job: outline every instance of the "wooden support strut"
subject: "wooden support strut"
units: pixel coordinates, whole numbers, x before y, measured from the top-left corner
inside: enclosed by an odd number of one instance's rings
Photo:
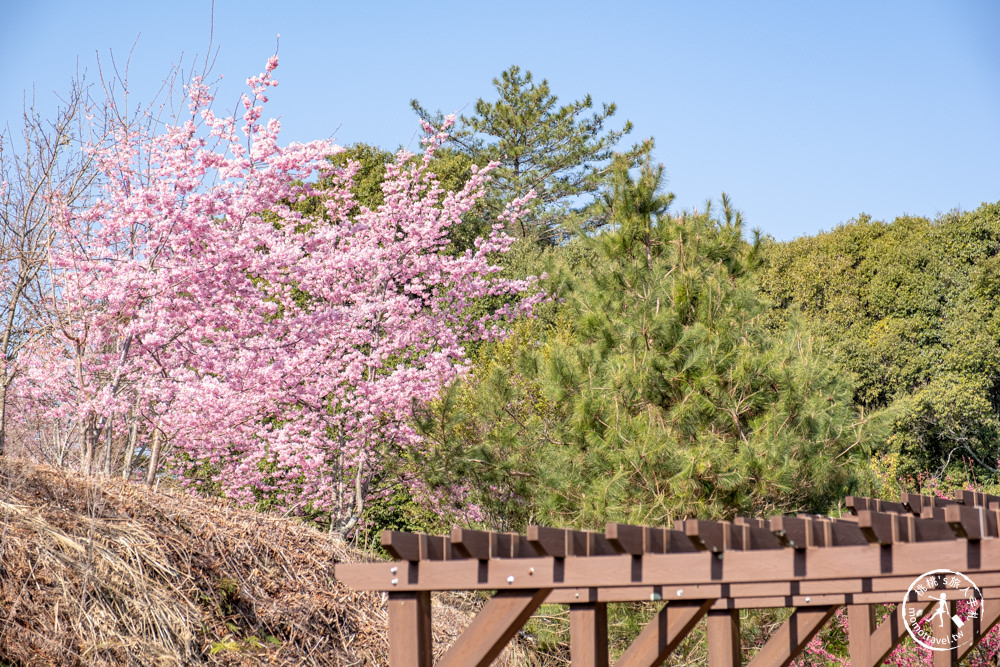
[[[983,601],[982,607],[976,619],[972,623],[972,630],[975,641],[959,648],[957,655],[957,660],[963,659],[973,650],[980,640],[986,636],[1000,621],[1000,598],[990,598]]]
[[[440,667],[464,667],[472,665],[479,667],[487,667],[502,651],[506,645],[543,601],[550,591],[546,589],[534,590],[500,591],[482,608],[473,621],[442,658],[439,663]]]
[[[614,667],[653,667],[662,663],[707,612],[714,600],[703,600],[691,602],[676,602],[665,605],[656,616],[642,631],[616,663]]]
[[[749,663],[748,667],[784,667],[798,656],[812,638],[834,614],[837,608],[836,606],[813,608],[798,608],[769,639]]]
[[[873,605],[848,605],[849,645],[850,665],[860,667],[874,667],[881,664],[893,650],[907,635],[904,605],[897,605],[896,610],[875,627],[874,610]],[[919,612],[924,613],[935,603],[929,601]]]

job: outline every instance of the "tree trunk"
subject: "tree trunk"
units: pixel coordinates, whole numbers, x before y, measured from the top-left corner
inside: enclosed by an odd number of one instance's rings
[[[104,468],[103,472],[105,477],[110,477],[112,472],[112,451],[113,425],[114,415],[112,414],[107,425],[107,429],[104,452]]]
[[[5,455],[6,435],[6,409],[7,387],[5,386],[0,389],[0,456]]]
[[[161,448],[161,437],[159,428],[154,428],[152,439],[152,445],[145,483],[147,487],[152,487],[155,480],[158,467]]]
[[[138,423],[137,418],[131,426],[127,443],[125,449],[123,459],[122,479],[128,481],[131,477],[133,469],[134,453],[137,439]]]
[[[82,431],[84,458],[82,468],[83,473],[87,476],[93,475],[93,466],[96,447],[94,421],[93,417],[87,417],[85,425]]]

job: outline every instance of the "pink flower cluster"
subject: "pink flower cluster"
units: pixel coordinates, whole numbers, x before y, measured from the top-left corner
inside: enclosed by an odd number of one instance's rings
[[[434,398],[468,366],[464,343],[503,334],[505,320],[529,312],[541,298],[531,281],[505,279],[491,259],[512,245],[499,224],[462,257],[444,255],[448,232],[480,197],[489,169],[477,171],[459,192],[445,192],[428,166],[448,128],[430,128],[422,157],[400,153],[386,171],[383,205],[353,214],[352,178],[359,165],[336,168],[328,158],[342,150],[326,141],[279,146],[279,120],[261,121],[277,59],[273,56],[262,73],[247,80],[251,92],[243,96],[242,122],[212,113],[213,91],[197,77],[186,87],[189,115],[157,132],[122,124],[105,141],[90,148],[101,172],[100,189],[85,208],[63,207],[52,253],[55,286],[52,301],[53,335],[34,348],[22,391],[35,397],[34,407],[80,424],[114,413],[134,411],[165,433],[174,451],[188,453],[190,464],[209,463],[229,496],[249,503],[263,493],[288,506],[308,503],[344,520],[358,511],[357,497],[376,493],[384,463],[402,449],[421,446],[410,420],[414,405]],[[489,295],[507,295],[516,306],[483,316],[472,316],[474,303]],[[324,202],[319,214],[307,214],[294,204],[316,196]],[[517,218],[522,202],[515,202],[506,215]]]

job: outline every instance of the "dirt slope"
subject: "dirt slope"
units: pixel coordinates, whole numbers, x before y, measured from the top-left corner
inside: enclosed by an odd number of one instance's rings
[[[0,458],[0,665],[386,665],[385,600],[381,594],[350,591],[334,580],[334,563],[362,557],[320,532],[291,519],[262,515],[180,493],[153,492],[126,483],[88,479],[73,473]],[[476,600],[453,595],[447,601],[437,600],[434,608],[435,644],[442,651],[469,620]],[[501,662],[522,665],[531,659],[510,653]]]

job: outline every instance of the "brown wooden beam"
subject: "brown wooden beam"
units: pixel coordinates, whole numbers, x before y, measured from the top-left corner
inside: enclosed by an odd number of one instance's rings
[[[389,661],[391,667],[430,667],[432,658],[431,614],[430,603],[430,592],[423,591],[390,593],[387,606],[388,615]]]
[[[742,654],[740,642],[740,619],[738,610],[709,610],[707,617],[707,639],[709,655],[708,667],[739,667],[742,663]]]
[[[500,591],[482,608],[468,627],[442,658],[439,663],[440,667],[451,667],[475,665],[477,667],[486,667],[500,654],[508,642],[520,629],[549,593],[548,589],[533,590]]]
[[[776,582],[723,585],[691,585],[675,589],[659,586],[617,587],[554,589],[545,602],[554,604],[571,604],[585,602],[607,602],[678,601],[696,599],[718,598],[713,609],[736,609],[844,605],[898,604],[905,596],[912,579],[887,583],[879,580],[829,580],[798,582]],[[979,585],[980,590],[986,598],[1000,597],[1000,585]],[[997,582],[1000,578],[1000,573],[976,576],[977,583],[980,578]],[[797,587],[801,590],[796,596],[790,592]]]
[[[770,638],[749,663],[747,667],[785,667],[801,652],[812,638],[834,614],[837,608],[836,606],[813,608],[799,608],[789,618]]]
[[[628,554],[591,557],[492,559],[488,560],[420,561],[408,564],[378,563],[344,563],[336,566],[337,578],[348,586],[363,590],[487,590],[658,585],[667,589],[699,584],[729,584],[774,581],[802,582],[825,579],[876,579],[887,576],[913,578],[943,565],[976,579],[978,573],[1000,570],[1000,539],[986,539],[976,542],[953,539],[941,541],[806,549],[784,549],[726,552],[720,555],[708,552],[644,555],[640,559]],[[405,568],[407,576],[396,574]]]
[[[609,667],[608,647],[607,605],[602,603],[569,604],[570,626],[570,654],[572,667]]]
[[[691,602],[676,602],[665,605],[658,614],[642,631],[616,663],[614,667],[654,667],[661,664],[694,627],[712,604],[712,600]]]

